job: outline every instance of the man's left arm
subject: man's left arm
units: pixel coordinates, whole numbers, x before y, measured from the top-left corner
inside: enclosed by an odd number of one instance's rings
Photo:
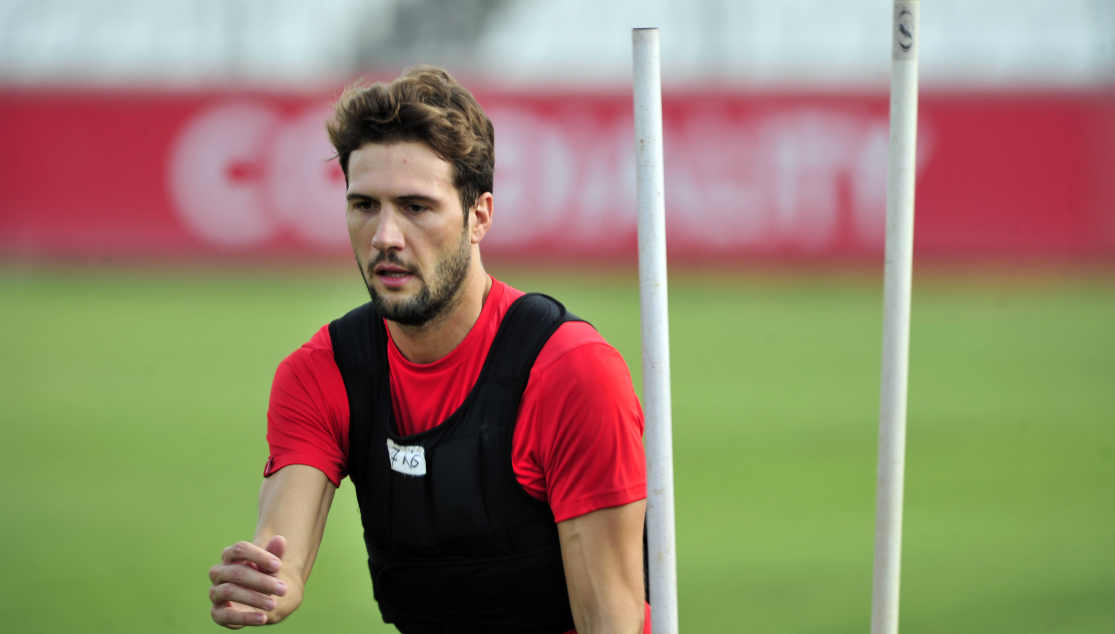
[[[528,492],[548,502],[556,520],[570,602],[578,634],[640,634],[647,616],[643,578],[643,526],[646,504],[646,463],[642,440],[644,420],[624,359],[589,324],[572,322],[562,325],[538,355],[520,405],[520,418],[514,434],[515,452],[525,458],[515,465],[516,475]]]
[[[624,505],[598,510],[557,523],[566,578],[573,615],[578,634],[637,634],[642,632],[645,614],[642,540],[646,501],[641,500]]]

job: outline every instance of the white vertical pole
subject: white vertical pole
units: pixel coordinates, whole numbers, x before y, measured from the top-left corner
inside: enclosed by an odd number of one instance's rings
[[[657,29],[635,29],[633,33],[634,73],[633,92],[636,147],[639,270],[643,360],[643,401],[646,425],[644,442],[647,459],[649,579],[653,634],[676,634],[678,629],[672,445],[671,403],[664,200],[663,136],[659,58],[659,33]]]
[[[897,634],[898,628],[907,398],[916,149],[918,91],[919,0],[895,0],[894,6],[890,111],[889,165],[888,169],[884,290],[884,306],[879,441],[871,634]]]

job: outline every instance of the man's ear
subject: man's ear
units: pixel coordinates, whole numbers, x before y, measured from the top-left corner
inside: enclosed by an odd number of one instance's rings
[[[493,195],[489,192],[484,192],[477,200],[470,211],[473,222],[470,233],[471,241],[474,244],[478,244],[490,228],[492,223],[493,207]]]

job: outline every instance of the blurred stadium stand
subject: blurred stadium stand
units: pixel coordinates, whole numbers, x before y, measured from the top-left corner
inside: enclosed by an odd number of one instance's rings
[[[664,74],[672,81],[815,86],[879,85],[888,77],[889,0],[687,0],[345,0],[19,0],[0,1],[0,78],[9,83],[149,84],[244,83],[255,85],[328,87],[365,69],[381,70],[418,62],[441,64],[503,82],[522,84],[566,83],[611,85],[629,81],[630,27],[659,25],[664,28]],[[923,79],[928,85],[1087,86],[1110,83],[1115,76],[1115,4],[1107,0],[935,0],[924,5]]]

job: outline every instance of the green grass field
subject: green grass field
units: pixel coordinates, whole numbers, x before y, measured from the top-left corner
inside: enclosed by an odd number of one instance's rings
[[[206,573],[226,544],[251,537],[265,449],[265,414],[271,376],[278,362],[326,322],[365,299],[352,267],[295,271],[263,269],[30,269],[0,268],[0,554],[0,630],[7,632],[209,632]],[[901,628],[904,634],[947,633],[1115,632],[1115,280],[1109,277],[970,275],[926,275],[915,280]],[[829,274],[679,271],[670,278],[681,626],[685,632],[864,633],[869,631],[882,277],[877,271]],[[282,628],[287,632],[395,631],[380,623],[367,576],[350,482],[338,494],[305,604]],[[528,272],[496,267],[496,273],[519,288],[549,292],[594,324],[625,355],[639,386],[638,299],[633,272]]]

